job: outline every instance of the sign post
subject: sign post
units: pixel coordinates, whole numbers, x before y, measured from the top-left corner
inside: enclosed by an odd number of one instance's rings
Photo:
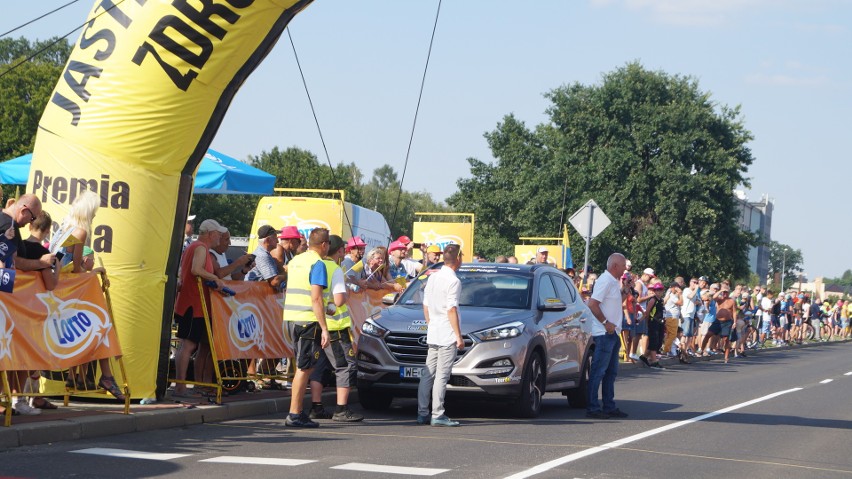
[[[600,208],[595,201],[591,199],[573,214],[569,219],[569,223],[579,232],[586,242],[583,273],[585,278],[588,271],[589,252],[591,240],[597,236],[611,224],[611,221]]]

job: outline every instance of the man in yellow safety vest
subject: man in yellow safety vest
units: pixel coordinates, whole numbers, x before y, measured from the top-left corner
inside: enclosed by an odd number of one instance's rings
[[[288,265],[288,277],[283,317],[290,337],[294,343],[294,352],[296,368],[291,391],[291,404],[289,413],[284,425],[292,427],[315,428],[320,425],[312,420],[303,411],[303,401],[309,377],[324,348],[329,345],[329,334],[325,314],[326,307],[323,292],[329,284],[326,267],[322,259],[327,254],[329,246],[329,230],[322,228],[316,228],[310,232],[307,252],[293,258]]]
[[[328,253],[324,261],[329,279],[329,285],[324,291],[326,303],[326,321],[329,329],[330,345],[324,350],[325,354],[321,356],[310,377],[312,404],[309,419],[330,419],[340,422],[358,422],[364,419],[363,415],[351,411],[348,407],[348,400],[351,387],[355,385],[357,370],[351,332],[351,320],[346,303],[348,295],[343,270],[339,265],[345,255],[343,238],[331,234]],[[336,410],[332,413],[324,409],[321,401],[324,375],[328,371],[333,371],[335,375],[337,392]]]

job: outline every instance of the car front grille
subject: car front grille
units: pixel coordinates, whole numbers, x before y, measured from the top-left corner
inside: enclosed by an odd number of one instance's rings
[[[385,337],[385,341],[390,351],[396,360],[401,363],[421,364],[425,364],[428,349],[426,345],[422,345],[418,342],[420,337],[425,337],[425,334],[419,333],[391,332]],[[465,348],[457,357],[456,361],[462,358],[467,351],[473,346],[474,342],[469,336],[465,335],[463,337]]]

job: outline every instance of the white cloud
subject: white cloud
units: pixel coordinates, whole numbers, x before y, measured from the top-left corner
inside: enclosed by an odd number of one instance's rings
[[[830,79],[822,75],[805,75],[799,76],[781,73],[770,74],[762,73],[746,74],[745,81],[747,84],[759,86],[807,87],[815,87],[830,85]]]
[[[769,0],[621,0],[629,10],[649,12],[654,19],[662,23],[680,26],[718,26],[730,23],[732,18],[743,11],[775,4]]]

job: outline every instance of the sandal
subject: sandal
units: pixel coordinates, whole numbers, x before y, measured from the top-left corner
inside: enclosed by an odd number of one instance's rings
[[[53,410],[58,409],[58,407],[45,398],[34,398],[31,405],[35,408],[45,410]]]
[[[126,397],[121,390],[117,385],[113,377],[107,378],[102,376],[98,383],[98,387],[102,388],[108,392],[120,401],[125,401]]]

